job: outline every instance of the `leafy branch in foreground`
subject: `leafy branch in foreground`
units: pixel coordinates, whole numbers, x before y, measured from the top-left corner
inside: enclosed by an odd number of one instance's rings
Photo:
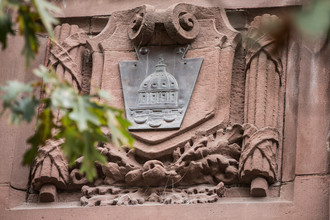
[[[39,42],[37,36],[38,32],[46,31],[48,33],[49,37],[54,38],[53,25],[58,24],[58,21],[50,12],[60,13],[61,10],[56,6],[50,3],[45,0],[0,0],[0,43],[2,43],[2,49],[5,49],[7,45],[7,34],[15,35],[13,28],[12,15],[17,14],[16,22],[18,23],[19,33],[24,36],[24,47],[22,52],[25,56],[26,60],[26,66],[29,66],[30,59],[34,59],[35,54],[37,54],[39,46]]]
[[[31,145],[31,148],[25,152],[23,164],[31,164],[38,152],[38,147],[45,145],[47,139],[52,139],[63,140],[61,147],[70,164],[73,165],[78,157],[83,156],[82,163],[80,169],[81,173],[85,174],[90,182],[97,174],[94,165],[95,162],[105,163],[107,159],[96,150],[96,145],[100,142],[106,143],[111,141],[115,146],[128,146],[132,147],[134,141],[127,130],[130,124],[127,120],[123,118],[123,111],[98,102],[98,98],[106,98],[105,91],[100,91],[94,95],[80,95],[69,83],[59,80],[53,71],[49,71],[46,67],[41,66],[33,72],[39,77],[43,79],[44,85],[44,98],[38,100],[35,95],[35,91],[40,88],[41,82],[25,84],[15,81],[9,81],[7,86],[0,87],[0,89],[6,93],[2,96],[3,102],[3,109],[0,116],[8,109],[10,112],[10,121],[17,124],[23,120],[30,122],[36,114],[36,109],[39,105],[43,106],[43,111],[38,115],[37,120],[36,133],[26,141]],[[111,132],[111,137],[107,136],[102,130],[104,128]]]

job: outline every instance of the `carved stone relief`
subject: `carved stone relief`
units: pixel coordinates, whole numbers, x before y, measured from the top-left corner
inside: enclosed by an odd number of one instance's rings
[[[126,117],[132,124],[129,130],[152,129],[167,129],[180,128],[182,122],[189,105],[190,100],[199,73],[203,58],[197,58],[183,59],[189,47],[156,46],[136,48],[139,61],[120,61],[119,65],[121,77],[121,82],[123,90],[123,96],[125,104]]]
[[[98,172],[98,178],[91,184],[79,172],[81,157],[70,170],[59,149],[60,143],[49,141],[46,146],[39,149],[40,153],[32,170],[32,185],[34,190],[40,191],[40,201],[51,201],[56,199],[56,189],[67,190],[82,190],[81,204],[87,206],[156,203],[172,204],[215,202],[221,197],[226,196],[226,186],[242,187],[251,186],[251,196],[267,196],[268,186],[280,180],[279,172],[280,166],[278,160],[281,142],[281,135],[279,121],[283,120],[280,109],[280,88],[285,84],[280,80],[283,76],[280,52],[274,49],[274,41],[269,35],[258,39],[254,45],[246,45],[247,56],[237,63],[244,63],[246,59],[246,76],[241,88],[245,107],[235,111],[235,117],[245,119],[243,124],[230,124],[232,113],[231,98],[233,79],[232,75],[236,46],[241,43],[240,34],[230,26],[224,10],[217,8],[207,8],[186,4],[177,4],[165,10],[161,10],[150,6],[142,6],[132,10],[113,13],[105,29],[98,35],[90,39],[75,26],[61,25],[56,30],[61,31],[61,41],[51,49],[50,64],[56,66],[57,74],[67,77],[79,90],[100,88],[109,91],[113,97],[110,104],[120,108],[125,108],[127,118],[133,122],[131,132],[136,140],[134,150],[123,148],[119,149],[109,144],[99,144],[97,148],[107,159],[107,165],[95,164]],[[258,35],[258,28],[268,19],[276,20],[276,17],[265,15],[254,20],[248,31],[248,37],[253,38]],[[43,191],[51,195],[42,200]],[[91,62],[92,66],[85,64]]]

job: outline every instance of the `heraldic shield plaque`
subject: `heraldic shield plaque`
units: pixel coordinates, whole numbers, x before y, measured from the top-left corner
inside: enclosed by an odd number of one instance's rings
[[[138,61],[120,61],[119,64],[126,116],[131,123],[130,130],[161,129],[176,129],[180,128],[190,101],[203,60],[203,58],[194,58],[186,59],[184,58],[189,46],[168,46],[166,47],[158,46],[136,48]]]

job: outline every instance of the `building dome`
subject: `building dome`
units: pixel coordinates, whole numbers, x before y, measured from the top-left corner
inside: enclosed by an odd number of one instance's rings
[[[144,79],[139,88],[139,92],[149,92],[154,91],[152,92],[165,91],[178,91],[179,87],[177,82],[173,75],[172,75],[166,71],[166,65],[164,64],[157,64],[156,67],[156,71]]]
[[[138,107],[147,108],[156,108],[161,109],[172,108],[176,108],[178,105],[178,93],[179,89],[178,84],[176,80],[173,75],[172,75],[166,71],[166,64],[160,63],[156,65],[155,72],[146,77],[141,84],[138,91]]]

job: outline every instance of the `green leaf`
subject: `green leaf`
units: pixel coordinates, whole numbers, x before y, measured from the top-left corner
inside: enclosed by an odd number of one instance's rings
[[[37,101],[35,97],[26,97],[28,98],[24,98],[18,101],[17,101],[16,105],[13,105],[12,108],[12,115],[15,115],[20,116],[25,120],[28,122],[31,122],[34,116],[36,111],[35,110],[39,103],[38,100]]]
[[[47,142],[45,141],[52,138],[52,130],[56,127],[54,123],[53,124],[54,117],[52,112],[50,108],[46,107],[40,115],[38,119],[37,128],[35,134],[26,141],[31,145],[31,147],[24,155],[23,163],[26,164],[32,164],[33,161],[37,154],[38,146],[42,146]]]
[[[51,38],[55,37],[54,36],[53,29],[53,25],[54,25],[58,24],[58,20],[52,16],[49,12],[50,11],[57,12],[55,13],[60,13],[61,11],[61,9],[54,5],[50,3],[45,0],[32,0],[32,2],[39,14],[40,18],[48,33]]]
[[[39,66],[39,67],[33,70],[34,74],[39,77],[45,82],[43,83],[49,84],[49,87],[52,84],[58,84],[60,83],[56,75],[51,68],[49,71],[49,69],[42,65]]]
[[[59,130],[61,131],[57,134],[57,138],[62,138],[65,140],[61,147],[62,147],[64,154],[69,161],[70,165],[74,164],[75,160],[83,154],[83,158],[80,170],[81,173],[86,174],[88,180],[91,181],[97,176],[94,163],[97,161],[101,163],[105,163],[106,161],[105,157],[101,153],[96,150],[96,146],[98,142],[109,142],[109,140],[101,131],[100,127],[91,125],[88,130],[81,132],[77,129],[76,122],[72,120],[66,115],[61,118],[62,125]]]
[[[37,21],[38,17],[38,14],[34,12],[31,12],[30,7],[27,5],[20,5],[18,12],[18,17],[17,17],[19,24],[20,33],[24,35],[24,42],[25,42],[22,54],[24,54],[26,59],[26,66],[29,66],[30,59],[34,59],[35,55],[38,51],[39,44],[36,33],[39,31],[41,31],[42,27]]]
[[[97,151],[95,147],[97,142],[101,139],[105,142],[109,141],[102,133],[100,129],[99,130],[95,130],[92,132],[88,131],[84,131],[83,133],[84,141],[84,155],[81,166],[80,171],[82,173],[86,173],[86,174],[88,181],[92,181],[97,175],[94,163],[97,161],[103,164],[107,163],[106,162],[106,159],[101,153]]]
[[[12,28],[12,24],[11,17],[6,13],[2,13],[4,12],[0,11],[0,41],[2,44],[2,50],[4,50],[7,46],[7,36],[8,34],[15,35],[14,30]]]
[[[3,102],[3,110],[0,115],[1,116],[6,109],[11,109],[10,116],[10,122],[13,123],[18,124],[22,119],[28,122],[32,120],[35,115],[35,110],[39,102],[35,97],[33,93],[33,88],[30,84],[26,84],[16,81],[9,81],[7,86],[0,87],[0,89],[6,93],[2,96]]]
[[[112,143],[113,142],[115,146],[122,146],[122,145],[126,146],[130,146],[132,147],[134,140],[131,136],[127,130],[128,126],[132,125],[127,120],[123,118],[121,112],[116,112],[110,109],[107,109],[106,112],[107,120],[107,124],[111,132]]]
[[[303,11],[298,14],[297,15],[296,20],[298,28],[300,28],[303,32],[312,36],[319,36],[325,34],[329,31],[330,25],[330,1],[328,0],[314,0],[316,1],[312,1],[306,11]]]
[[[5,93],[2,98],[3,98],[5,103],[8,103],[14,100],[19,96],[20,96],[24,93],[32,93],[33,91],[33,89],[31,85],[30,84],[26,84],[18,81],[8,81],[7,84],[9,85],[5,86],[0,86],[0,90],[4,91]]]
[[[78,96],[76,105],[73,109],[73,110],[69,115],[70,119],[74,120],[77,124],[78,128],[81,132],[87,130],[88,128],[88,122],[92,123],[96,125],[100,125],[101,124],[98,118],[89,110],[92,106],[90,103],[89,98],[88,96]]]
[[[59,88],[55,88],[52,93],[51,96],[52,105],[57,108],[73,108],[75,105],[76,100],[76,96],[75,92],[72,88],[62,87],[57,87]]]
[[[68,160],[70,165],[72,165],[79,156],[82,155],[83,151],[83,141],[81,135],[78,130],[75,124],[75,122],[70,119],[66,113],[61,119],[61,124],[62,124],[59,128],[59,132],[56,136],[57,139],[61,139],[62,137],[65,141],[61,146],[64,154]]]
[[[104,99],[110,101],[111,100],[110,96],[108,92],[103,90],[98,90],[98,96],[102,99]]]

